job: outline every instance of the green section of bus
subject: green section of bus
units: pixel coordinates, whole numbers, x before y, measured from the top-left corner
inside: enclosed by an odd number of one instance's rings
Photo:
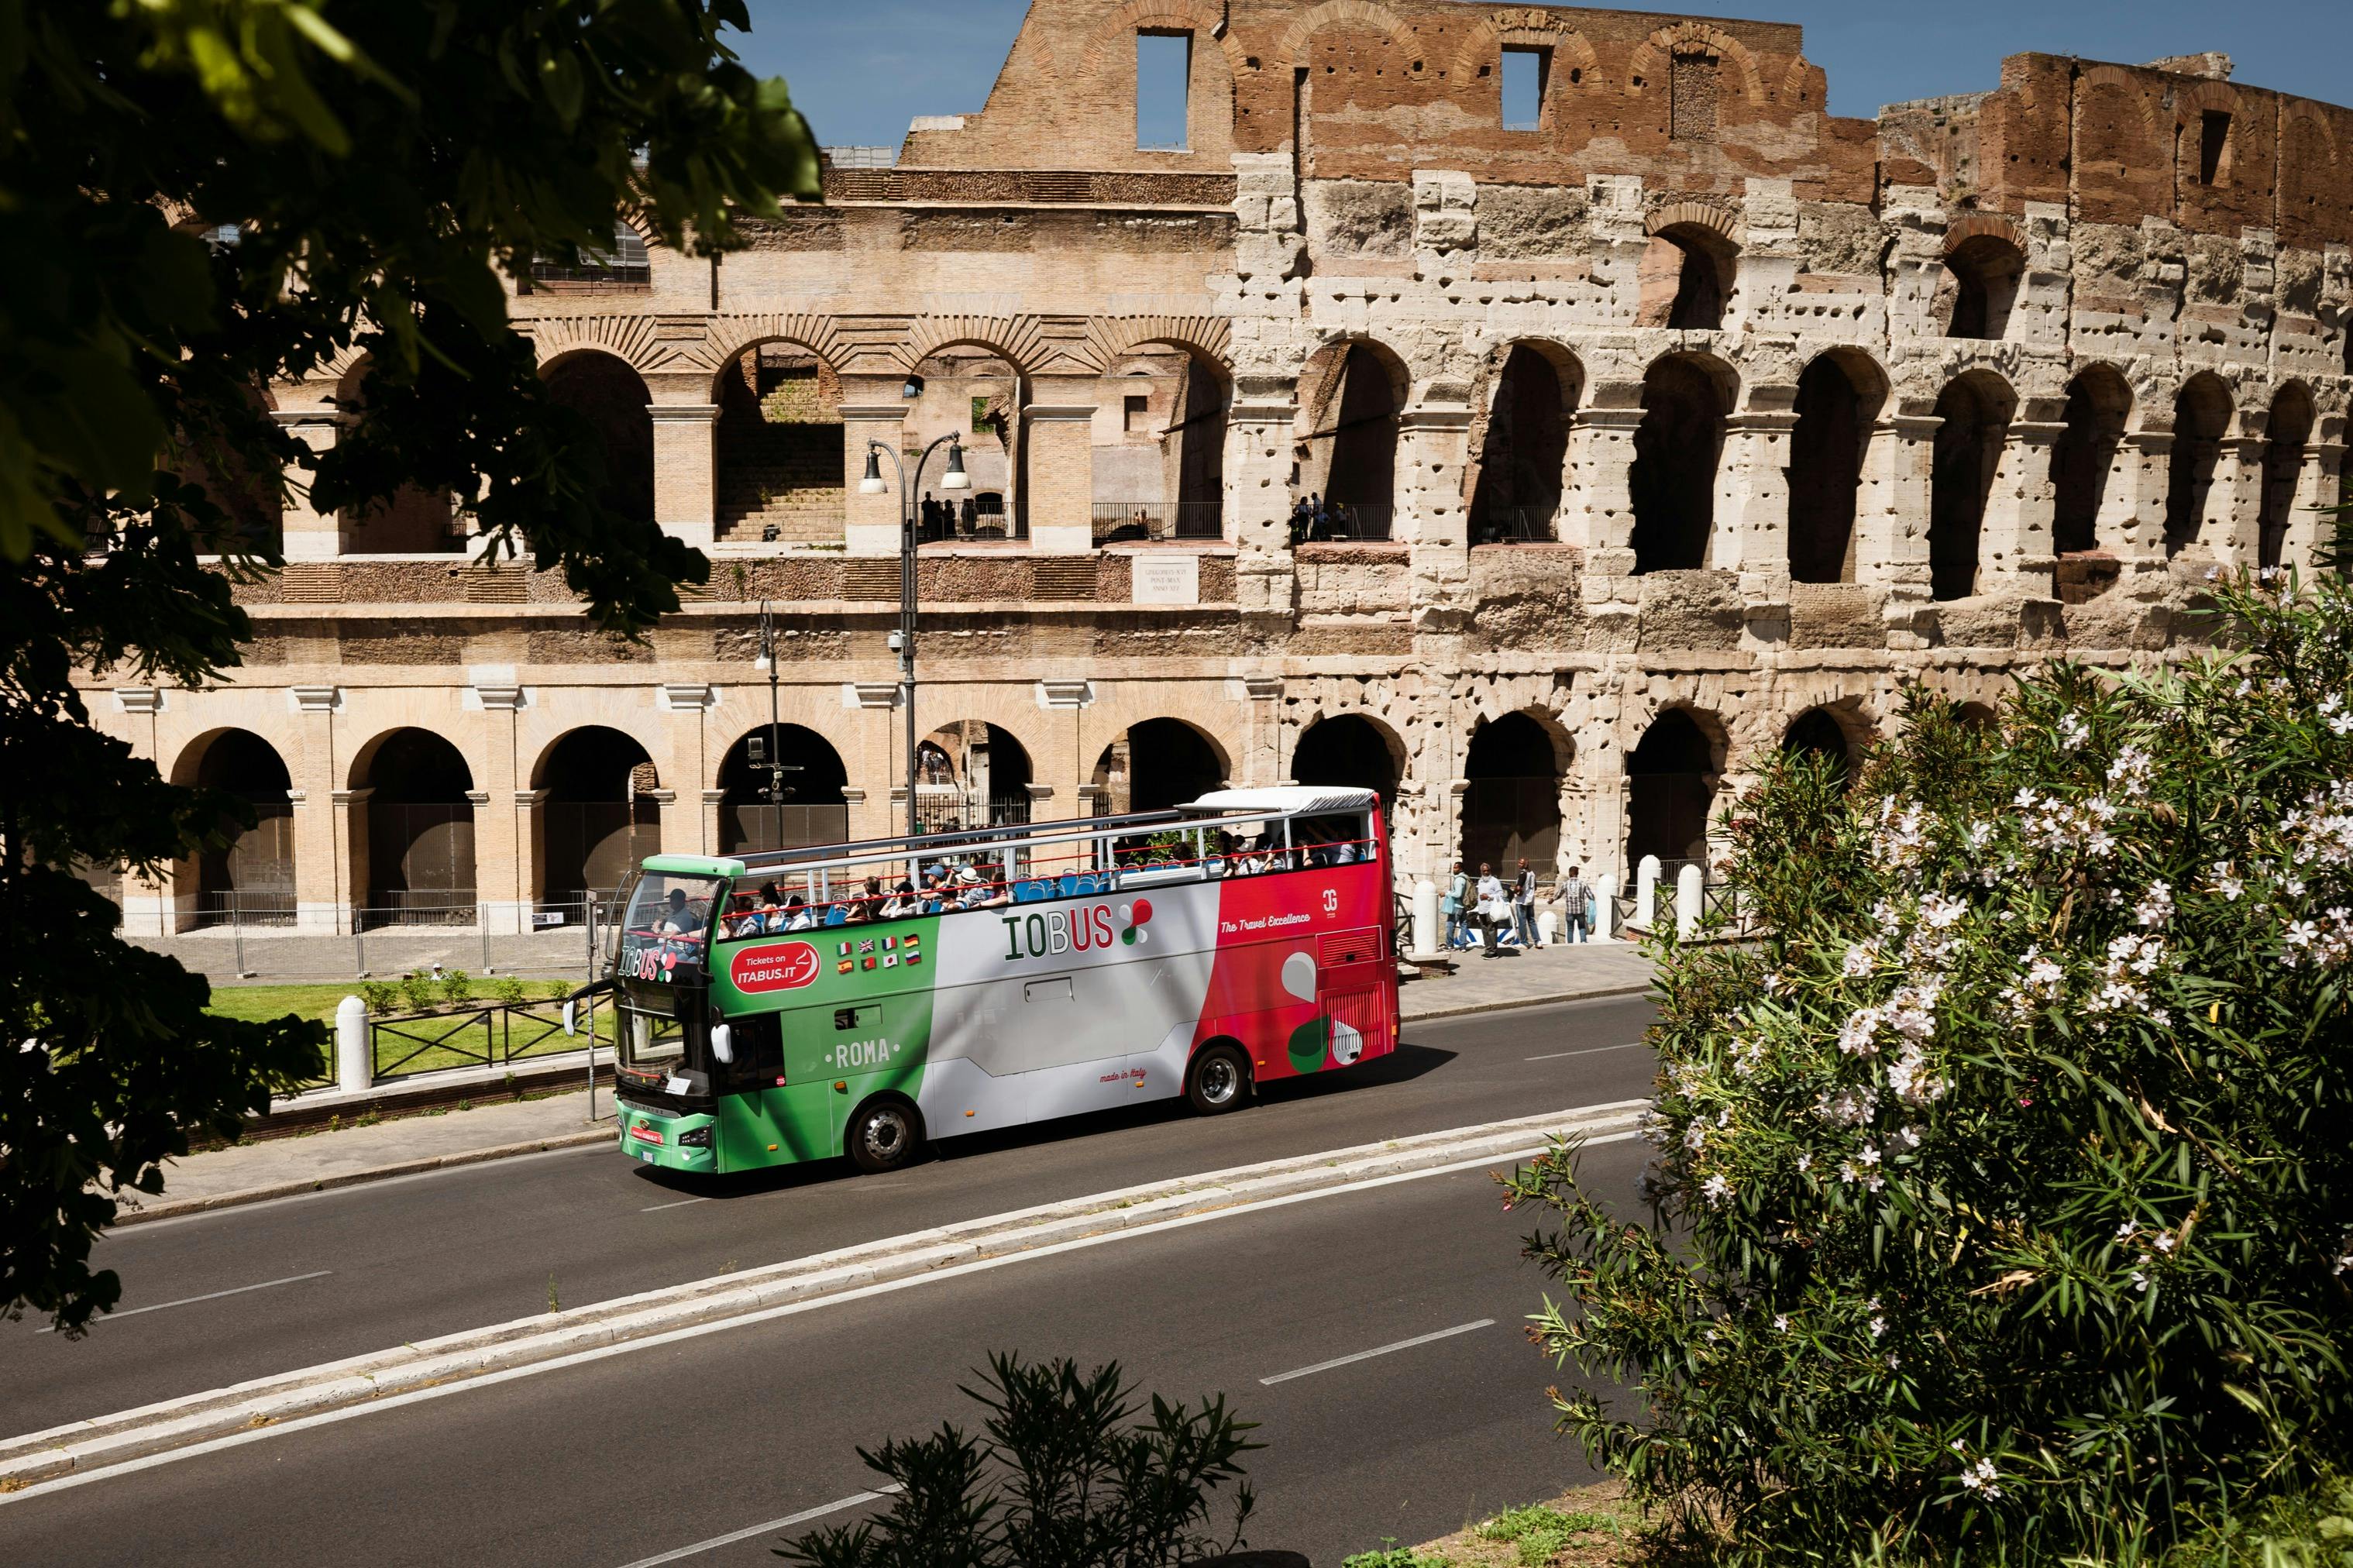
[[[738,858],[678,854],[659,854],[646,858],[641,865],[646,872],[684,876],[733,879],[745,874],[745,863]]]

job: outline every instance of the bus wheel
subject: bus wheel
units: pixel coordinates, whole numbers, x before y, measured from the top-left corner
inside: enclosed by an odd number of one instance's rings
[[[845,1134],[846,1150],[854,1165],[862,1173],[878,1173],[899,1169],[909,1163],[923,1143],[917,1113],[902,1103],[883,1099],[863,1106],[848,1125]]]
[[[1247,1062],[1239,1049],[1220,1044],[1208,1048],[1196,1055],[1187,1072],[1187,1097],[1193,1109],[1201,1115],[1219,1115],[1240,1109],[1249,1099],[1250,1084]]]

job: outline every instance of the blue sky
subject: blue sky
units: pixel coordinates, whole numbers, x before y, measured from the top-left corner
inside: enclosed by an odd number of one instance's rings
[[[1829,73],[1831,110],[1838,114],[1869,116],[1882,102],[1992,88],[2005,54],[2033,49],[2130,62],[2211,48],[2234,56],[2238,81],[2337,102],[2353,101],[2353,20],[2344,1],[2295,0],[2217,5],[2212,1],[2141,0],[2130,4],[2066,0],[1775,0],[1714,10],[1804,26],[1809,57]],[[782,74],[827,144],[895,145],[913,114],[965,112],[979,109],[1027,6],[1018,0],[747,0],[755,28],[736,45],[749,65],[763,75]]]

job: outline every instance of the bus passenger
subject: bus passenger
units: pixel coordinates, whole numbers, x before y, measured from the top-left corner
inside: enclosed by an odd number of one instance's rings
[[[692,935],[700,931],[702,922],[689,907],[687,892],[681,888],[672,888],[669,892],[666,909],[658,925],[658,931],[662,934]]]
[[[806,931],[814,927],[815,920],[802,895],[797,891],[789,897],[782,912],[784,916],[783,930],[788,932]]]

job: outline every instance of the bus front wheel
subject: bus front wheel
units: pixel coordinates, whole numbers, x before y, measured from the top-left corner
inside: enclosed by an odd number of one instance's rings
[[[1219,1115],[1238,1110],[1248,1100],[1250,1090],[1249,1066],[1241,1052],[1232,1046],[1218,1045],[1203,1050],[1194,1058],[1187,1077],[1187,1097],[1193,1109],[1201,1115]]]
[[[845,1148],[855,1167],[865,1173],[879,1173],[901,1168],[911,1162],[923,1143],[920,1121],[913,1110],[903,1103],[884,1099],[861,1107],[845,1129]]]

